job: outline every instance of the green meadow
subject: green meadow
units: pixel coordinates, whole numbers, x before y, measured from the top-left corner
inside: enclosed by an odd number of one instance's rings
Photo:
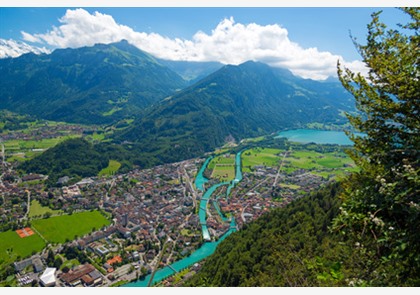
[[[208,165],[208,169],[212,171],[211,176],[211,178],[216,178],[220,180],[221,181],[229,181],[234,179],[235,177],[235,155],[228,154],[224,154],[219,156],[212,159]]]
[[[36,220],[32,221],[32,226],[37,229],[44,238],[50,242],[55,243],[63,243],[69,240],[73,240],[75,236],[80,237],[91,232],[92,230],[101,228],[110,224],[110,221],[103,216],[99,211],[86,211],[88,212],[75,213],[71,215],[66,215]]]
[[[110,176],[115,174],[121,166],[121,162],[120,164],[119,162],[114,160],[110,160],[108,166],[101,170],[98,174],[98,176]]]
[[[278,149],[258,147],[259,148],[255,148],[247,150],[242,153],[242,164],[243,172],[251,172],[254,166],[260,166],[277,167],[281,159],[279,155],[281,153],[285,150]]]
[[[284,172],[290,173],[300,169],[304,169],[314,174],[321,176],[325,178],[329,178],[333,176],[338,177],[344,176],[345,172],[351,172],[355,171],[354,163],[348,155],[341,151],[327,152],[323,153],[311,150],[299,150],[295,151],[290,151],[284,161],[282,168]],[[260,147],[247,150],[242,153],[242,162],[243,172],[252,172],[252,169],[256,166],[274,167],[278,168],[283,158],[280,154],[285,151],[280,149],[266,148]]]
[[[0,233],[0,270],[5,265],[9,264],[14,261],[18,261],[33,254],[42,250],[46,245],[44,241],[35,231],[33,235],[26,237],[22,238],[14,231],[8,230],[10,231]]]
[[[38,200],[32,200],[29,212],[29,218],[33,218],[36,216],[43,216],[44,214],[49,212],[50,213],[53,215],[62,213],[64,211],[58,210],[53,210],[48,207],[45,207],[40,204]]]
[[[4,143],[6,154],[8,161],[14,161],[12,160],[22,161],[30,159],[40,154],[44,151],[68,139],[72,138],[81,137],[78,135],[67,135],[54,138],[43,139],[39,140],[13,140],[5,141]]]
[[[293,151],[285,160],[285,167],[286,171],[291,172],[300,169],[310,170],[315,174],[322,176],[328,175],[328,172],[335,172],[332,174],[342,175],[346,171],[353,171],[355,170],[353,162],[349,156],[342,152],[335,152],[321,153],[313,151]]]

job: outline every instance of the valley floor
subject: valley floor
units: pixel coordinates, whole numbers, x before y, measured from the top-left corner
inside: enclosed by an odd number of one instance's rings
[[[204,243],[198,213],[200,200],[204,193],[195,188],[194,179],[203,163],[203,159],[192,159],[176,163],[158,166],[150,169],[134,170],[129,173],[109,176],[87,178],[72,185],[64,183],[62,187],[45,189],[43,182],[45,176],[33,175],[28,179],[16,177],[4,180],[0,185],[0,194],[5,198],[1,208],[3,216],[19,220],[19,225],[29,221],[36,232],[36,220],[47,217],[51,220],[73,212],[99,210],[105,215],[112,216],[111,225],[93,229],[93,233],[64,237],[61,243],[49,237],[45,242],[57,257],[61,257],[64,263],[59,266],[57,276],[63,275],[63,267],[69,265],[75,269],[80,261],[70,265],[67,258],[61,253],[64,245],[73,246],[86,253],[89,262],[102,273],[102,280],[97,285],[113,285],[131,281],[188,256]],[[348,162],[336,164],[332,169],[332,155],[338,159],[343,157],[342,150],[338,147],[323,155],[311,149],[307,150],[299,145],[300,151],[258,148],[246,150],[242,155],[243,178],[227,198],[225,185],[216,191],[208,202],[206,223],[212,239],[218,239],[229,229],[230,225],[227,217],[234,217],[239,228],[257,218],[271,209],[284,206],[295,199],[333,179],[337,174],[346,172],[349,167]],[[19,276],[33,276],[33,262],[39,256],[44,270],[46,266],[47,251],[45,247],[40,255],[31,256],[25,268],[17,271]],[[25,254],[17,253],[13,254],[2,254],[3,266],[25,257]],[[59,206],[61,211],[44,210],[40,209],[40,203],[54,208]],[[9,284],[23,285],[16,277],[8,276]],[[172,278],[161,283],[168,285],[180,283]],[[107,263],[116,256],[122,260],[114,264]],[[315,163],[304,168],[298,164],[311,162]],[[190,269],[194,272],[200,268],[200,262]],[[234,165],[226,164],[222,169],[234,169]],[[209,180],[208,186],[218,182],[217,178]],[[68,281],[58,280],[59,284],[70,285]],[[32,207],[37,209],[38,215],[31,214]],[[220,169],[220,165],[213,165],[211,169]],[[322,161],[326,162],[321,166],[315,160]],[[215,175],[214,171],[209,171],[208,175]],[[235,174],[227,171],[226,175]],[[23,281],[30,285],[31,281]]]

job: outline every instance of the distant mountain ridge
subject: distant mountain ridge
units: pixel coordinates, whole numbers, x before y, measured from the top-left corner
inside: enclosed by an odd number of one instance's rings
[[[17,58],[0,59],[0,92],[1,108],[17,112],[30,114],[47,119],[81,123],[110,123],[128,115],[137,114],[143,109],[180,89],[184,88],[187,84],[185,80],[167,67],[162,65],[152,56],[140,50],[126,41],[106,45],[102,44],[97,44],[93,46],[74,49],[58,49],[49,54],[36,55],[32,53],[25,54]]]
[[[216,62],[208,62],[186,61],[177,61],[165,60],[159,59],[158,61],[163,65],[168,67],[189,82],[189,86],[199,81],[214,72],[215,72],[224,66],[222,63]]]
[[[37,54],[49,53],[51,51],[44,47],[42,48],[36,47],[20,41],[16,41],[11,39],[7,40],[0,38],[0,59],[7,58],[12,58],[31,52]]]

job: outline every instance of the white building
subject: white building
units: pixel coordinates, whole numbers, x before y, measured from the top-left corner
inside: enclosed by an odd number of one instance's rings
[[[46,268],[46,269],[40,278],[40,282],[42,286],[47,287],[55,286],[56,282],[56,276],[55,278],[56,268]]]

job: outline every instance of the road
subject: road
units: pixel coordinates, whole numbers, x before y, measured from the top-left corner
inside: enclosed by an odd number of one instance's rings
[[[282,169],[283,164],[286,157],[291,152],[291,148],[290,150],[285,152],[281,163],[279,167],[278,171],[273,184],[273,187],[276,187],[280,173]]]
[[[2,154],[2,165],[5,166],[5,148],[3,143],[1,143],[2,149],[1,156]]]
[[[248,203],[242,210],[241,214],[241,218],[244,224],[246,223],[246,220],[244,215],[245,211],[248,206]]]
[[[197,208],[197,193],[194,188],[194,186],[184,166],[182,166],[182,172],[186,180],[186,184],[185,189],[190,191],[192,193],[193,197],[194,208]],[[184,194],[186,195],[186,191]],[[187,188],[188,185],[188,190]]]
[[[163,245],[162,250],[157,257],[158,257],[158,259],[150,278],[149,282],[148,283],[148,287],[150,287],[153,281],[154,276],[157,270],[158,270],[159,264],[161,261],[163,256],[166,249],[166,243],[169,241],[165,241],[165,243]]]
[[[3,181],[2,183],[3,176],[5,172],[6,168],[5,157],[5,150],[4,145],[5,144],[1,143],[2,149],[1,155],[2,157],[1,168],[2,166],[1,170],[2,174],[0,176],[0,186],[3,186]],[[2,196],[3,198],[3,202],[4,200],[4,196]]]
[[[27,211],[24,217],[22,218],[27,218],[29,214],[30,208],[30,201],[31,203],[30,199],[31,193],[29,190],[25,190],[27,194]]]
[[[27,194],[27,210],[25,214],[21,219],[20,217],[20,221],[27,219],[28,219],[28,217],[30,209],[30,201],[31,203],[30,198],[31,194],[29,190],[26,189],[25,191]]]

